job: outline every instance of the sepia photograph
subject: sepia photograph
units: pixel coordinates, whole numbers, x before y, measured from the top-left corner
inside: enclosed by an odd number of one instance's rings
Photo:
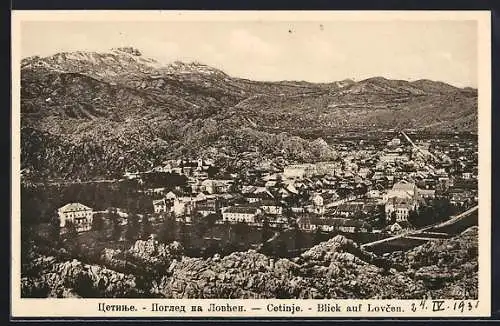
[[[480,272],[489,273],[488,247],[483,253],[480,241],[489,246],[489,190],[481,190],[489,180],[489,147],[481,147],[480,137],[490,138],[488,98],[481,103],[479,94],[489,94],[489,81],[481,82],[480,21],[463,15],[387,14],[380,19],[376,15],[306,14],[180,13],[116,14],[112,16],[96,12],[52,14],[17,13],[13,71],[17,71],[18,101],[12,106],[18,130],[12,141],[18,148],[16,178],[18,209],[12,213],[14,244],[13,291],[22,299],[96,299],[95,312],[110,309],[103,299],[155,299],[147,311],[168,311],[161,299],[226,299],[227,304],[207,306],[209,312],[231,311],[228,299],[427,300],[480,300]],[[368,305],[366,312],[399,312]],[[324,304],[317,312],[330,312],[336,304]],[[288,311],[277,305],[262,310]]]

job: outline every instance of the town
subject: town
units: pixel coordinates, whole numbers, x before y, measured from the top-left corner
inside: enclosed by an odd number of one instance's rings
[[[338,154],[337,160],[327,162],[283,164],[279,159],[257,162],[251,168],[229,173],[218,166],[214,160],[204,158],[168,160],[148,171],[125,172],[124,179],[135,184],[150,203],[150,211],[131,212],[118,207],[100,211],[93,209],[93,203],[69,202],[57,211],[62,234],[71,228],[78,233],[88,232],[100,224],[95,219],[109,219],[110,212],[119,217],[122,227],[132,222],[138,233],[140,223],[152,224],[148,235],[171,240],[182,240],[162,228],[189,230],[194,225],[204,224],[206,229],[198,235],[205,240],[220,242],[223,237],[205,232],[211,227],[230,227],[250,242],[248,235],[255,231],[262,235],[252,242],[255,247],[270,242],[284,232],[294,230],[298,232],[288,232],[294,243],[290,250],[299,250],[308,246],[306,241],[297,241],[298,234],[320,234],[323,240],[333,234],[347,234],[362,242],[375,240],[444,221],[478,204],[477,179],[477,142],[469,137],[434,138],[414,141],[406,132],[388,134],[385,138],[330,141]]]

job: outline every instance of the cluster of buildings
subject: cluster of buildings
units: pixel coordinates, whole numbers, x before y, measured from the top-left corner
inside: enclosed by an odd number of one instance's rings
[[[171,173],[181,175],[190,176],[201,179],[208,178],[209,171],[214,165],[214,161],[210,159],[203,159],[190,159],[168,160],[148,171],[144,172],[125,172],[124,177],[127,179],[133,180],[136,179],[142,182],[141,176],[145,174],[152,173]]]
[[[407,221],[411,213],[437,196],[448,198],[453,205],[474,204],[477,200],[477,154],[477,145],[465,143],[461,140],[408,143],[397,138],[378,143],[361,141],[354,144],[345,143],[337,147],[340,158],[334,161],[302,164],[284,164],[281,168],[270,162],[256,162],[253,168],[230,174],[218,171],[213,161],[201,159],[169,161],[151,170],[157,173],[175,173],[186,177],[186,184],[169,189],[165,188],[147,189],[151,196],[154,215],[172,214],[185,223],[192,223],[194,217],[205,217],[215,215],[218,223],[245,223],[258,226],[267,220],[271,225],[289,225],[295,221],[304,230],[322,229],[326,231],[359,232],[369,232],[373,230],[372,223],[375,219],[384,219],[389,223],[403,223]],[[76,218],[67,204],[62,209],[61,221]],[[140,179],[140,174],[129,174],[125,177]],[[92,214],[83,210],[85,218]],[[91,219],[81,224],[87,225]]]

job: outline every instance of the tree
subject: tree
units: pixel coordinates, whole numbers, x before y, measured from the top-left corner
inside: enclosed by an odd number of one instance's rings
[[[180,239],[180,241],[185,248],[188,247],[189,241],[188,232],[187,234],[186,225],[183,223],[181,223],[177,229],[178,233],[178,239]]]
[[[302,231],[296,221],[294,221],[291,226],[294,240],[294,245],[295,243],[294,249],[301,249],[304,243],[303,235]]]
[[[234,226],[234,231],[236,235],[242,239],[242,241],[245,241],[249,231],[248,229],[248,225],[246,221],[239,221],[241,222],[237,222]]]
[[[288,218],[292,218],[293,216],[293,212],[291,207],[287,205],[283,209],[283,216]]]
[[[231,184],[230,188],[230,192],[233,193],[240,193],[242,187],[241,185],[241,181],[240,177],[236,177],[238,178],[235,178],[233,183]]]
[[[65,237],[70,240],[69,245],[70,252],[71,252],[74,257],[78,257],[80,255],[81,251],[80,245],[78,239],[78,232],[76,227],[73,221],[66,221],[66,225],[65,226],[66,232]]]
[[[92,230],[97,231],[102,231],[104,228],[104,221],[101,215],[97,214],[95,214],[92,221]]]
[[[396,213],[397,212],[393,211],[389,213],[389,224],[391,224],[395,223],[397,218]]]
[[[277,255],[279,257],[286,257],[288,254],[287,246],[284,240],[282,239],[277,239],[277,241],[275,241],[274,249],[275,251],[275,255]]]
[[[377,227],[384,227],[386,224],[386,218],[385,207],[382,205],[378,205],[375,213],[376,215],[375,221],[374,221],[373,225]]]
[[[191,215],[191,222],[194,224],[207,224],[205,219],[203,215],[196,209],[193,209],[191,212],[190,217]]]
[[[433,223],[434,223],[435,216],[435,212],[432,206],[427,206],[427,205],[419,209],[419,213],[418,218],[415,222],[415,226],[419,227],[422,226],[429,225]]]
[[[117,212],[113,208],[109,213],[108,217],[110,221],[111,225],[111,230],[110,239],[114,241],[120,240],[121,232],[120,217]]]
[[[321,242],[323,237],[322,236],[321,228],[319,227],[317,227],[314,232],[313,237],[314,244],[317,244]]]
[[[60,232],[61,234],[60,226],[60,222],[58,217],[55,217],[51,219],[49,227],[49,234],[50,240],[52,240],[55,244],[59,244],[60,240]]]
[[[263,221],[262,222],[262,242],[264,243],[269,239],[271,238],[273,233],[270,227],[269,221],[267,217],[264,217]]]
[[[418,224],[419,214],[417,210],[410,210],[409,213],[408,218],[408,222],[413,226],[417,226]]]
[[[366,214],[361,210],[356,210],[353,216],[354,219],[362,220],[366,218]]]
[[[126,229],[125,238],[130,241],[132,241],[136,240],[139,232],[139,220],[138,216],[134,213],[130,213],[128,216],[127,221],[127,225]]]
[[[158,239],[159,241],[164,243],[168,243],[172,242],[176,240],[176,222],[174,217],[170,214],[164,216],[164,219],[161,226],[160,227],[158,235]]]
[[[210,166],[207,170],[208,177],[210,178],[214,178],[218,172],[218,169],[216,167]]]
[[[75,239],[78,237],[78,233],[75,224],[71,221],[66,221],[65,230],[66,228],[66,234],[67,238],[71,239]]]
[[[148,216],[144,215],[142,218],[141,232],[141,238],[144,240],[148,239],[149,237],[152,233],[152,226]]]
[[[210,228],[214,226],[216,222],[219,218],[220,217],[216,214],[211,213],[205,217],[205,221],[208,227]]]

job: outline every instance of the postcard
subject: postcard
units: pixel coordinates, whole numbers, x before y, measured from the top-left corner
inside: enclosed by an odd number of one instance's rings
[[[374,317],[481,317],[490,315],[491,60],[490,11],[43,11],[14,11],[12,17],[12,245],[11,314],[16,318],[99,317],[190,318],[197,317],[331,318]]]

